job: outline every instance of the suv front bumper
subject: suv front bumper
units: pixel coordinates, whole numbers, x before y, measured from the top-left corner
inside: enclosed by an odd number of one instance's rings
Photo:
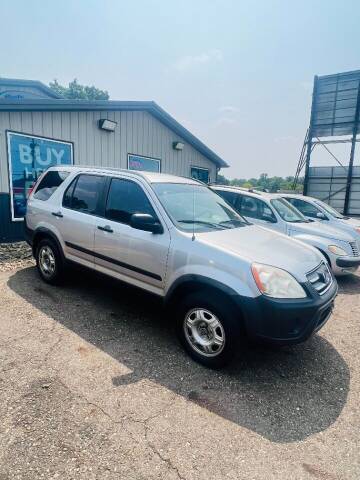
[[[355,268],[359,267],[360,263],[360,257],[353,257],[347,256],[349,257],[338,257],[336,260],[336,264],[338,267],[345,268]]]
[[[334,279],[328,291],[321,296],[314,292],[310,284],[302,284],[309,297],[302,299],[275,299],[261,295],[255,298],[239,298],[239,306],[241,309],[244,317],[245,327],[249,336],[277,344],[294,344],[303,342],[308,339],[311,335],[321,329],[323,325],[327,322],[332,312],[336,295],[338,289],[336,280]]]

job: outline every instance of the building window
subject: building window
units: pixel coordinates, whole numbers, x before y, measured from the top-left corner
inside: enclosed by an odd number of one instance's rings
[[[198,180],[204,183],[210,183],[209,169],[198,167],[191,167],[191,178]]]
[[[72,143],[58,140],[13,132],[7,132],[8,154],[9,176],[12,217],[12,221],[22,221],[26,211],[26,206],[27,196],[34,186],[43,171],[52,166],[57,165],[67,165],[73,163],[73,148]]]
[[[160,172],[160,165],[161,163],[159,159],[130,154],[128,156],[128,169],[131,170],[143,171],[154,172]]]

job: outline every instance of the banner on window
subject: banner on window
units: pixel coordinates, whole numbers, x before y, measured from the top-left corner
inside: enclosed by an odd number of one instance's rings
[[[72,143],[59,141],[41,137],[33,136],[11,132],[7,132],[10,191],[12,215],[12,220],[17,221],[22,220],[26,211],[26,201],[29,190],[31,190],[42,172],[51,166],[62,164],[73,164],[73,152]]]
[[[130,154],[128,156],[128,169],[131,170],[145,171],[154,172],[160,172],[160,161],[161,160],[142,156]]]

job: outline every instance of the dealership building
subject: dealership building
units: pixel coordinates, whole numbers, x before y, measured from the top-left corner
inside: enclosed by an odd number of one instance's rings
[[[228,164],[154,102],[150,101],[97,101],[69,100],[61,98],[41,82],[0,78],[0,242],[16,241],[23,238],[23,218],[26,208],[26,195],[42,171],[52,165],[61,164],[94,165],[101,167],[114,167],[126,169],[161,172],[196,178],[204,182],[216,181],[217,172]]]

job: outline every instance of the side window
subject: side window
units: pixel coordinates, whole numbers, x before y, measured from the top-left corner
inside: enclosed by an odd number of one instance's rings
[[[234,207],[235,206],[237,194],[236,194],[232,192],[219,190],[215,190],[215,192],[221,195],[230,205]]]
[[[66,190],[63,197],[63,201],[62,203],[63,207],[70,208],[71,208],[72,198],[74,190],[77,180],[78,177],[76,177],[71,183],[69,187]]]
[[[157,217],[143,189],[135,182],[128,180],[113,178],[111,182],[107,200],[105,217],[108,219],[122,223],[129,224],[132,214],[137,213],[144,213]]]
[[[63,200],[63,206],[71,209],[80,211],[85,213],[94,214],[97,208],[99,197],[101,193],[104,181],[102,176],[88,175],[82,174],[74,180],[65,193]]]
[[[249,197],[244,195],[242,197],[240,213],[246,217],[248,217],[266,221],[274,223],[277,221],[276,218],[271,209],[266,203],[259,199],[253,197]]]
[[[48,171],[42,179],[37,187],[35,192],[33,198],[44,201],[48,200],[51,196],[69,175],[69,172],[63,171]]]
[[[307,202],[299,199],[291,198],[284,198],[301,212],[304,215],[310,217],[317,218],[317,213],[321,213],[321,210],[316,207],[310,203]]]

